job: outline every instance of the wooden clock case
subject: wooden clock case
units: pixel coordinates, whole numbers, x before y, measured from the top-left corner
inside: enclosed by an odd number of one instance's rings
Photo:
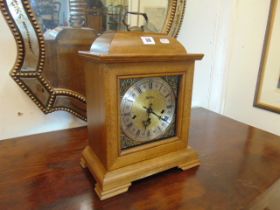
[[[110,32],[104,34],[94,42],[89,52],[79,52],[84,59],[85,64],[86,86],[88,129],[89,135],[88,146],[83,150],[81,161],[81,165],[88,168],[96,181],[96,185],[95,189],[100,199],[105,199],[127,191],[132,182],[151,175],[174,167],[178,167],[184,170],[200,165],[198,155],[193,149],[188,146],[188,140],[190,116],[194,66],[195,60],[201,60],[204,55],[198,54],[188,54],[182,45],[175,39],[162,34],[134,32]],[[181,76],[177,108],[176,136],[163,141],[158,141],[139,146],[129,149],[121,150],[120,143],[120,134],[121,130],[120,123],[120,80],[130,78],[139,78],[168,76],[179,75]],[[143,44],[141,37],[153,37],[156,43],[147,45]]]

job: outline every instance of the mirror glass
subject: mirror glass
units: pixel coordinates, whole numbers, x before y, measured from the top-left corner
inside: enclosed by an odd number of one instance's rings
[[[137,31],[160,32],[170,36],[176,37],[180,29],[185,9],[186,0],[4,0],[0,0],[2,3],[0,7],[17,43],[18,53],[15,64],[10,74],[14,80],[21,88],[45,114],[60,110],[69,112],[86,121],[86,105],[84,73],[84,63],[78,54],[78,51],[88,51],[96,38],[105,31]]]
[[[32,0],[30,2],[42,32],[45,40],[46,56],[44,68],[42,74],[49,80],[51,85],[57,88],[64,88],[69,89],[80,94],[85,95],[84,84],[83,66],[82,62],[77,53],[80,50],[89,50],[92,43],[98,34],[108,31],[122,31],[139,29],[141,26],[144,31],[160,32],[165,22],[168,9],[168,0],[76,0]],[[59,100],[56,100],[54,105],[59,107]],[[146,21],[144,13],[147,15],[148,19]]]
[[[127,29],[123,21],[124,18],[128,26],[139,26],[146,25],[146,30],[157,32],[161,31],[166,18],[168,6],[168,0],[93,0],[31,0],[31,5],[43,32],[44,32],[46,36],[51,36],[52,30],[60,26],[65,27],[69,26],[72,27],[86,27],[94,29],[98,34],[106,31],[115,30],[122,31]],[[126,14],[126,12],[133,12],[146,13],[148,18],[148,24],[141,15]]]

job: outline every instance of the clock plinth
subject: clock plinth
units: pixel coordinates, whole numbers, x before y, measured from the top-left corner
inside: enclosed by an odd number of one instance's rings
[[[103,200],[128,191],[129,187],[130,187],[132,182],[175,167],[185,170],[198,166],[200,164],[199,160],[198,155],[191,147],[164,155],[156,158],[150,159],[134,164],[110,171],[105,169],[100,161],[91,149],[90,147],[86,147],[82,153],[81,164],[83,168],[88,168],[94,177],[96,181],[95,191],[101,200]]]
[[[201,59],[204,55],[196,54],[188,54],[182,45],[175,39],[162,34],[132,32],[128,33],[117,32],[115,33],[105,33],[94,42],[90,52],[79,52],[85,61],[86,88],[89,144],[82,153],[81,166],[89,169],[96,181],[95,191],[102,200],[109,198],[127,191],[132,182],[174,167],[184,170],[200,165],[198,155],[188,144],[192,89],[194,66],[195,61]]]

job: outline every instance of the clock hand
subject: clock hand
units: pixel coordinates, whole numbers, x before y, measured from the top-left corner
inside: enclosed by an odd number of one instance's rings
[[[151,118],[149,118],[145,121],[142,121],[143,124],[145,128],[146,131],[146,129],[151,123]]]
[[[144,110],[145,108],[148,114],[150,114],[150,113],[154,115],[160,119],[161,120],[166,122],[168,121],[163,118],[161,118],[163,117],[159,115],[154,112],[151,106],[151,103],[148,109],[146,106],[143,106]]]
[[[160,120],[167,122],[167,119],[166,121],[163,117],[162,119],[162,116],[159,115],[152,111],[151,113],[158,117]]]

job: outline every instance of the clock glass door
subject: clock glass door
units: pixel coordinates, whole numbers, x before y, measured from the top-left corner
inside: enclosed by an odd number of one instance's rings
[[[169,138],[176,136],[176,114],[178,95],[180,80],[180,76],[166,76],[162,77],[133,78],[125,79],[120,79],[120,110],[121,134],[120,138],[121,142],[121,150],[128,149],[137,146],[161,140],[171,139]]]

